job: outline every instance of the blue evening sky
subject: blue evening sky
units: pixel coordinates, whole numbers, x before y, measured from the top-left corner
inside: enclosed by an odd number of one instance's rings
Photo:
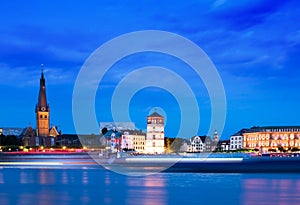
[[[67,0],[37,1],[29,0],[27,1],[2,1],[0,8],[0,91],[1,95],[0,106],[0,127],[25,127],[29,124],[35,127],[35,116],[34,109],[37,101],[41,68],[39,64],[44,64],[48,99],[51,110],[51,124],[57,125],[65,133],[75,133],[72,116],[72,96],[74,84],[81,67],[90,54],[105,42],[124,33],[142,30],[162,30],[176,33],[194,42],[205,51],[215,65],[223,81],[227,99],[227,116],[222,138],[226,138],[242,128],[269,125],[300,125],[300,110],[299,106],[300,74],[300,1],[296,0],[277,1],[271,0],[250,0],[158,1],[75,1]],[[200,128],[198,134],[207,134],[211,114],[210,98],[203,83],[184,63],[174,57],[155,53],[142,53],[129,56],[116,63],[107,73],[99,86],[95,103],[98,121],[111,121],[110,102],[113,90],[120,80],[130,72],[143,66],[154,65],[164,67],[176,72],[188,82],[196,96],[200,111]],[[132,98],[130,106],[130,115],[137,128],[146,129],[146,117],[153,107],[161,107],[167,115],[166,136],[176,136],[180,121],[180,109],[175,99],[171,94],[160,88],[149,87],[141,90]],[[168,80],[161,76],[161,80]]]

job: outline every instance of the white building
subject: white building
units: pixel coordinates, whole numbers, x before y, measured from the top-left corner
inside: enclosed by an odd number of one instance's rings
[[[210,137],[208,136],[195,136],[190,139],[190,143],[187,146],[187,152],[210,152],[212,147],[212,142]]]
[[[220,140],[218,143],[218,147],[219,151],[229,151],[230,149],[230,140]]]
[[[156,112],[155,112],[148,116],[147,117],[147,127],[146,140],[146,144],[145,153],[158,154],[164,153],[165,149],[164,148],[164,117],[159,114]]]
[[[122,136],[121,145],[121,149],[133,149],[133,137],[131,134],[130,136],[128,132],[124,132],[124,134]]]
[[[145,143],[146,145],[145,135],[141,132],[137,132],[133,133],[128,131],[126,132],[124,132],[122,136],[121,147],[121,149],[125,149],[134,150],[139,153],[141,153],[145,152]]]
[[[230,138],[230,150],[234,150],[243,149],[243,136],[241,135],[232,135]]]

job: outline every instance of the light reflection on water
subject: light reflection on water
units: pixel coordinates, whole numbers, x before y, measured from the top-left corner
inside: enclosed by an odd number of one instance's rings
[[[135,179],[131,178],[127,178],[126,183],[128,187],[127,194],[126,204],[131,204],[150,205],[163,204],[167,204],[167,201],[166,178],[160,177],[156,175],[149,175],[142,178],[137,178]],[[132,200],[138,197],[135,196],[143,196],[136,200]]]
[[[144,177],[133,177],[120,175],[109,171],[94,169],[16,169],[11,168],[0,170],[0,205],[21,204],[21,205],[34,204],[42,205],[63,204],[127,204],[134,205],[197,204],[236,204],[247,205],[260,204],[287,205],[300,204],[300,174],[212,174],[190,173],[161,173],[153,175],[148,175]]]
[[[284,175],[276,174],[272,174],[266,175],[267,174],[257,177],[253,177],[245,179],[242,182],[243,197],[242,198],[243,205],[262,204],[275,204],[281,205],[300,204],[300,179],[298,174],[289,174],[291,175],[283,174]]]

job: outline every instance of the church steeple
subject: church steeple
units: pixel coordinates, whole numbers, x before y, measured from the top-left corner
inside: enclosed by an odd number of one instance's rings
[[[42,70],[40,80],[40,87],[39,91],[38,102],[36,105],[36,111],[35,109],[36,115],[36,121],[37,135],[40,136],[48,136],[49,132],[49,121],[50,109],[48,103],[47,105],[46,91],[46,87],[44,73],[43,68]]]
[[[38,101],[37,106],[37,110],[44,111],[48,111],[49,107],[47,103],[46,92],[46,88],[44,74],[44,73],[42,69],[40,80],[40,85]]]

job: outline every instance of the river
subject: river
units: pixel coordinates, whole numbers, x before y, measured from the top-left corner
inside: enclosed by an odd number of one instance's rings
[[[255,205],[259,204],[282,205],[287,205],[300,204],[300,174],[283,174],[279,173],[267,174],[253,174],[191,173],[161,173],[140,177],[136,177],[123,175],[95,167],[82,167],[65,168],[51,167],[26,168],[18,167],[0,168],[0,204],[5,205],[18,204],[22,205],[37,204],[41,205],[64,204],[109,204],[118,205],[126,204],[135,205],[196,204],[202,204],[206,205],[211,204],[228,204]]]

